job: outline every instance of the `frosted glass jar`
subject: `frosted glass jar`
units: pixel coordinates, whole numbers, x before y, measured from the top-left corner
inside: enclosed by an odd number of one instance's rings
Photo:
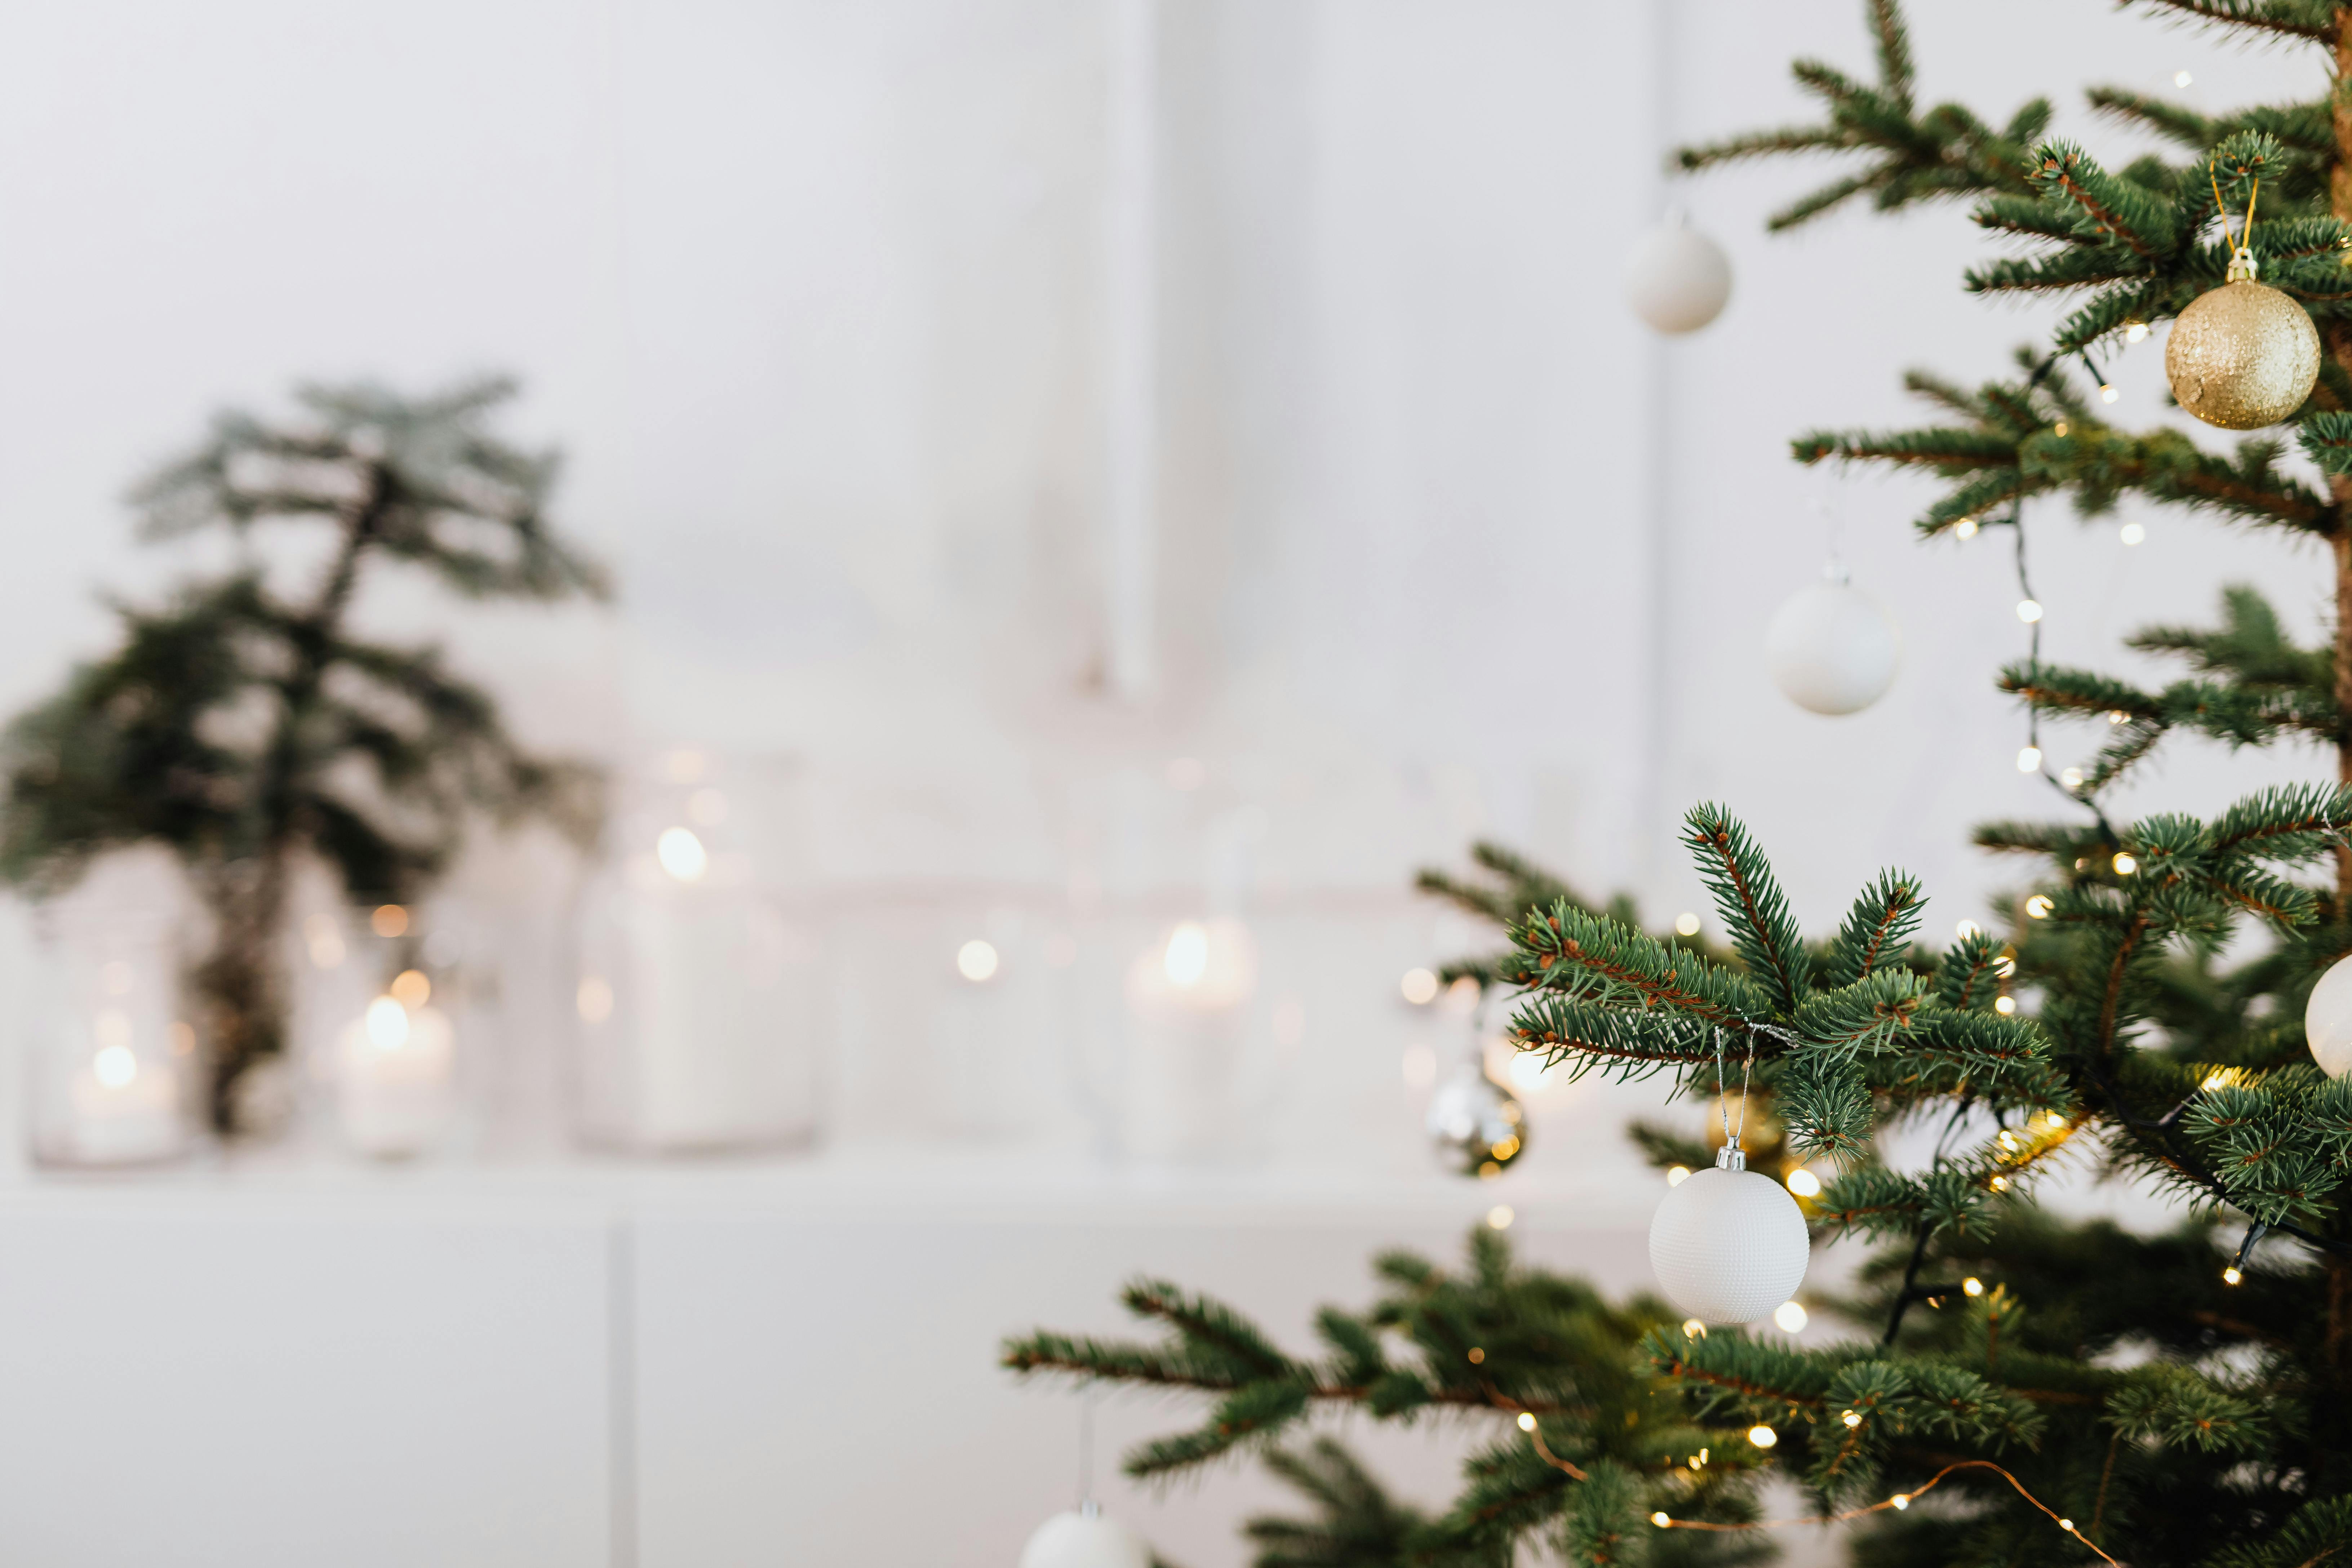
[[[625,783],[602,863],[582,896],[576,982],[568,1002],[578,1024],[578,1110],[583,1136],[593,1145],[646,1152],[686,1152],[794,1144],[814,1137],[817,1116],[817,943],[814,924],[795,899],[799,771],[787,760],[724,760],[704,752],[677,752]]]
[[[183,1158],[193,1146],[201,1096],[196,1084],[194,1030],[186,1016],[183,981],[188,907],[165,891],[163,874],[118,876],[104,868],[78,893],[39,910],[35,920],[42,963],[33,983],[35,1019],[27,1058],[28,1131],[33,1156],[42,1166],[93,1168],[157,1164]]]

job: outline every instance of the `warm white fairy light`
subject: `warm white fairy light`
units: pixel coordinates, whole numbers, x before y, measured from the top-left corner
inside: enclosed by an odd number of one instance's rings
[[[2143,542],[2147,537],[2145,526],[2137,521],[2125,522],[2119,530],[2119,537],[2122,543],[2127,546],[2136,546]]]
[[[2135,857],[2126,852],[2119,852],[2113,858],[2112,864],[2114,871],[2120,876],[2130,876],[2135,874],[2137,868],[2137,862]]]
[[[2003,995],[1997,998],[1994,1004],[1995,1011],[2004,1016],[2014,1014],[2018,1005],[2014,998],[2007,995]]]
[[[1439,990],[1438,979],[1434,973],[1425,968],[1416,967],[1407,971],[1400,981],[1400,991],[1404,1000],[1414,1005],[1424,1005],[1435,999]],[[1205,932],[1203,938],[1203,956],[1205,961]]]
[[[1651,1522],[1657,1528],[1665,1528],[1672,1522],[1669,1515],[1662,1511],[1655,1511],[1650,1517]]]
[[[2193,79],[2190,72],[2184,68],[2174,73],[2173,81],[2175,88],[2184,89],[2191,85]]]
[[[2039,771],[2042,761],[2042,753],[2039,746],[2029,744],[2019,751],[2015,763],[2020,772],[2030,773]]]
[[[1850,1429],[1858,1427],[1864,1418],[1858,1411],[1847,1410],[1841,1416],[1843,1425]]]
[[[2112,405],[2117,401],[2119,395],[2116,387],[2111,384],[2102,384],[2098,390],[2102,402]]]
[[[1691,1174],[1689,1168],[1678,1165],[1670,1168],[1666,1173],[1666,1179],[1670,1187],[1677,1186]]]
[[[1790,1191],[1797,1196],[1809,1198],[1818,1195],[1822,1190],[1822,1184],[1818,1176],[1809,1170],[1800,1166],[1788,1174],[1785,1184]]]
[[[2054,909],[2054,900],[2046,895],[2034,894],[2026,900],[2025,911],[2029,918],[2037,920],[2047,919]]]
[[[2079,790],[2084,782],[2085,775],[2082,768],[2071,766],[2063,770],[2060,775],[2061,784],[2070,791]]]
[[[1791,1334],[1801,1332],[1806,1326],[1810,1317],[1807,1311],[1798,1301],[1790,1300],[1781,1304],[1772,1314],[1772,1320],[1777,1327]]]
[[[1911,1500],[1907,1494],[1896,1494],[1889,1500],[1892,1506],[1898,1511],[1907,1510]]]
[[[1532,1413],[1521,1412],[1517,1418],[1517,1423],[1522,1431],[1533,1432],[1538,1426],[1537,1418]]]
[[[1707,1338],[1707,1328],[1704,1321],[1696,1318],[1685,1319],[1682,1326],[1682,1331],[1685,1337],[1696,1340]]]
[[[1973,537],[1979,530],[1979,522],[1974,517],[1964,517],[1954,526],[1957,536],[1964,540]]]
[[[1955,936],[1957,940],[1967,941],[1983,933],[1982,928],[1976,922],[1970,920],[1962,920],[1955,925]]]
[[[1771,1426],[1760,1424],[1751,1427],[1748,1433],[1748,1440],[1755,1447],[1760,1449],[1769,1449],[1776,1446],[1778,1441],[1777,1433]]]
[[[2026,598],[2020,601],[2016,607],[2016,614],[2021,621],[2031,624],[2039,622],[2042,617],[2042,606],[2035,599]]]
[[[1515,1212],[1510,1205],[1497,1205],[1491,1208],[1486,1217],[1486,1223],[1490,1228],[1499,1231],[1509,1227],[1515,1217]]]
[[[2146,340],[2151,331],[2147,322],[2135,321],[2127,324],[2125,335],[2127,342],[2136,343]]]
[[[965,979],[975,984],[986,982],[995,974],[1000,965],[1000,956],[995,947],[985,940],[974,939],[962,943],[956,956],[957,970]]]
[[[2129,712],[2118,710],[2107,711],[2106,718],[2111,726],[2119,726],[2129,721]]]
[[[1979,1297],[1984,1294],[1985,1287],[1981,1279],[1975,1277],[1967,1277],[1962,1283],[1963,1293],[1971,1298]]]
[[[1676,916],[1673,928],[1681,935],[1689,936],[1696,934],[1701,927],[1701,918],[1695,912],[1685,911]]]
[[[2240,1284],[2242,1279],[2242,1272],[2234,1264],[2223,1269],[2222,1278],[2225,1284],[2232,1286]]]
[[[1996,1174],[1990,1178],[1989,1184],[1993,1191],[2000,1192],[2006,1192],[2010,1184],[2007,1176]]]

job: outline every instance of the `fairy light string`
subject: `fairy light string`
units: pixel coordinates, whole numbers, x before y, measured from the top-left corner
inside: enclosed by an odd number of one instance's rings
[[[1979,1459],[1958,1461],[1945,1467],[1919,1486],[1865,1506],[1829,1515],[1738,1522],[1679,1519],[1659,1510],[1649,1517],[1654,1527],[1725,1533],[1745,1532],[1803,1525],[1822,1525],[1842,1522],[1888,1510],[1901,1511],[1957,1471],[1974,1468],[1990,1470],[2007,1481],[2024,1500],[2114,1568],[2125,1566],[2086,1536],[2073,1522],[2034,1496],[2017,1477],[1995,1462]],[[1590,1479],[1588,1472],[1552,1452],[1544,1441],[1538,1425],[1522,1414],[1520,1423],[1543,1461],[1580,1482]]]

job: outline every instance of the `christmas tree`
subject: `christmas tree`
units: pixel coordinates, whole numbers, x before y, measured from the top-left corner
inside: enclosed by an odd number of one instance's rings
[[[1723,807],[1691,811],[1683,837],[1711,889],[1730,951],[1645,932],[1501,854],[1482,857],[1496,881],[1434,887],[1508,925],[1510,952],[1460,970],[1517,991],[1511,1038],[1570,1071],[1656,1079],[1673,1094],[1752,1099],[1759,1167],[1824,1178],[1803,1209],[1817,1240],[1861,1237],[1869,1253],[1840,1312],[1861,1331],[1821,1349],[1704,1325],[1643,1301],[1612,1308],[1570,1282],[1519,1269],[1483,1234],[1461,1273],[1382,1259],[1387,1292],[1368,1313],[1327,1313],[1314,1356],[1280,1352],[1228,1309],[1146,1283],[1127,1302],[1166,1331],[1156,1343],[1013,1340],[1010,1366],[1202,1391],[1213,1400],[1203,1425],[1130,1456],[1131,1472],[1159,1475],[1254,1446],[1318,1504],[1318,1519],[1254,1526],[1268,1563],[1498,1563],[1523,1542],[1580,1562],[1679,1561],[1753,1552],[1757,1478],[1778,1470],[1874,1564],[2092,1562],[2294,1568],[2352,1550],[2352,1082],[2323,1076],[2302,1022],[2313,987],[2352,940],[2352,8],[2312,0],[2158,0],[2144,7],[2242,39],[2328,51],[2330,97],[2215,117],[2124,89],[2093,89],[2092,107],[2179,150],[2106,170],[2079,146],[2045,139],[2050,104],[2031,102],[1999,124],[1955,103],[1921,106],[1898,7],[1871,0],[1874,81],[1811,61],[1794,68],[1825,120],[1680,153],[1685,170],[1778,154],[1832,154],[1849,167],[1772,220],[1785,229],[1843,206],[1969,201],[1980,226],[2027,251],[1969,271],[1971,291],[2065,298],[2072,313],[2004,379],[1973,390],[1920,373],[1906,384],[1941,411],[1932,428],[1802,436],[1796,457],[1921,470],[1943,484],[1917,527],[1929,538],[2020,525],[2029,500],[2062,496],[2093,517],[2128,495],[2324,545],[2336,572],[2336,624],[2322,647],[2296,646],[2259,595],[2231,588],[2214,626],[2147,628],[2131,646],[2180,660],[2185,676],[2159,690],[2030,658],[1999,677],[2039,724],[2079,721],[2096,756],[2052,778],[2058,821],[1985,825],[1977,841],[2021,868],[2009,918],[1937,953],[1914,941],[1927,890],[1895,870],[1868,885],[1826,940],[1807,941],[1762,849]],[[2103,419],[2099,357],[2249,273],[2300,308],[2322,347],[2315,384],[2276,415],[2295,442],[2263,435],[2223,453],[2174,424],[2135,433]],[[1397,1507],[1349,1461],[1294,1441],[1317,1409],[1336,1405],[1403,1422],[1444,1408],[1492,1414],[1456,1502],[1433,1521]],[[2107,803],[2177,731],[2242,747],[2332,747],[2333,779],[2128,823]],[[2062,1221],[2034,1205],[2034,1189],[2061,1164],[2171,1196],[2179,1219],[2162,1235]],[[2207,403],[2179,333],[2168,365],[2184,405],[2231,428],[2256,422]],[[1659,1163],[1701,1163],[1705,1147],[1653,1128],[1643,1140]],[[1909,1131],[1933,1155],[1892,1162],[1889,1135]],[[1638,1378],[1625,1383],[1621,1342],[1639,1332]]]
[[[413,401],[370,385],[303,390],[300,418],[276,424],[240,412],[219,415],[205,443],[150,477],[133,494],[147,539],[166,541],[215,530],[232,536],[238,564],[219,578],[185,584],[162,606],[115,605],[124,634],[116,652],[75,669],[61,691],[18,718],[5,735],[5,798],[0,798],[0,876],[41,896],[64,889],[106,849],[152,841],[174,853],[213,919],[212,948],[190,976],[215,1129],[238,1131],[241,1082],[287,1046],[286,927],[296,877],[323,868],[355,901],[406,905],[425,890],[458,849],[468,816],[545,816],[582,839],[594,832],[600,788],[593,768],[530,755],[509,737],[490,695],[448,670],[439,649],[370,640],[351,627],[355,594],[378,564],[405,563],[467,599],[604,595],[603,573],[551,531],[542,508],[557,463],[495,438],[488,416],[513,388],[496,380]],[[322,568],[297,596],[274,584],[253,536],[274,527],[318,532],[327,541]]]

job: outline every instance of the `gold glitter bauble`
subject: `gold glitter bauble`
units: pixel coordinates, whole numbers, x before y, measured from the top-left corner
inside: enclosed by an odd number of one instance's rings
[[[2225,429],[2248,430],[2273,425],[2297,410],[2314,387],[2320,364],[2320,341],[2307,312],[2283,291],[2242,278],[2203,294],[2180,313],[2171,331],[2166,352],[2166,374],[2179,405],[2204,422]]]

